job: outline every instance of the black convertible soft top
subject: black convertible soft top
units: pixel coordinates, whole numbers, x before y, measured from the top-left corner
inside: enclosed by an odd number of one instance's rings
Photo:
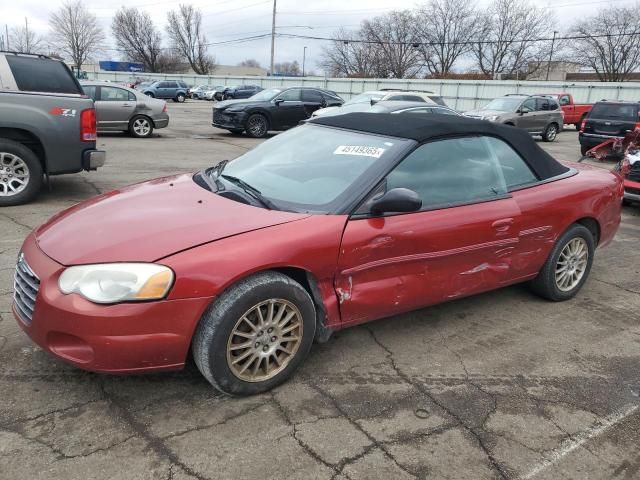
[[[542,181],[565,173],[570,169],[557,161],[541,148],[526,131],[513,127],[460,116],[446,115],[407,115],[383,113],[350,113],[345,115],[322,116],[312,119],[308,123],[328,126],[381,135],[410,139],[422,143],[439,138],[472,135],[487,135],[500,138],[512,146],[521,156]]]

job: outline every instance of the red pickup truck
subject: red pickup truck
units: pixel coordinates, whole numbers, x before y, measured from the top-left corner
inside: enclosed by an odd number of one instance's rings
[[[592,108],[594,104],[576,104],[571,94],[567,93],[546,93],[541,95],[552,97],[557,100],[562,109],[564,116],[564,124],[571,124],[575,125],[576,129],[579,130],[582,121],[587,114]]]

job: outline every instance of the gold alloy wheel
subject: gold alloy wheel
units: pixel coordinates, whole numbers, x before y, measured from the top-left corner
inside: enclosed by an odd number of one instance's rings
[[[255,305],[242,315],[233,328],[227,344],[227,363],[232,373],[239,379],[249,382],[259,382],[271,379],[283,370],[295,355],[301,343],[303,332],[303,324],[301,312],[293,303],[283,299],[272,298]]]
[[[556,284],[559,289],[564,292],[570,291],[578,285],[584,275],[587,265],[589,253],[586,241],[583,238],[577,237],[567,243],[562,250],[557,262],[555,272]]]

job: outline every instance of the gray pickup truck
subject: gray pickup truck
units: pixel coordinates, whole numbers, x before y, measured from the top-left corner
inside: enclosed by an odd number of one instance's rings
[[[94,170],[105,164],[105,152],[96,149],[96,117],[93,101],[84,94],[82,88],[69,69],[63,62],[44,56],[0,51],[0,207],[26,203],[33,199],[40,191],[44,178],[55,175]]]

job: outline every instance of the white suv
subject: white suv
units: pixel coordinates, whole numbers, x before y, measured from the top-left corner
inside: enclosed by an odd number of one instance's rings
[[[441,96],[429,91],[410,91],[406,90],[384,89],[386,90],[370,91],[364,92],[353,97],[342,105],[344,106],[362,103],[368,103],[372,105],[380,101],[403,101],[422,102],[446,106]],[[340,107],[329,107],[317,110],[312,113],[312,117],[331,115],[337,114]]]

